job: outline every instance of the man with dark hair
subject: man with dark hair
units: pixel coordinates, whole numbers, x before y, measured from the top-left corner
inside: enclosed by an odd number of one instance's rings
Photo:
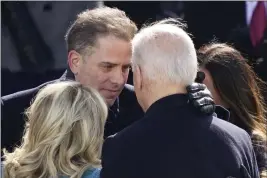
[[[91,86],[99,91],[106,101],[109,108],[109,113],[105,130],[105,137],[111,135],[120,131],[142,117],[143,112],[136,99],[133,86],[126,84],[131,65],[131,41],[137,31],[135,23],[130,20],[123,11],[113,8],[104,7],[91,10],[87,10],[78,14],[76,21],[71,26],[68,30],[66,36],[66,40],[68,51],[68,61],[69,67],[61,78],[55,81],[51,81],[34,88],[2,97],[2,146],[11,149],[21,138],[23,131],[24,124],[23,115],[24,111],[29,105],[32,99],[42,87],[49,83],[67,80],[75,80],[86,86]],[[190,100],[200,111],[207,114],[213,113],[214,108],[213,101],[209,93],[204,91],[205,86],[196,84],[191,86],[191,93],[194,93],[196,97]]]

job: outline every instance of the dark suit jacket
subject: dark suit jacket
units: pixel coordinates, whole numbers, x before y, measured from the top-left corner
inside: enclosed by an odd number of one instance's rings
[[[225,121],[212,116],[207,116],[203,115],[187,102],[187,96],[182,94],[178,94],[165,97],[155,102],[148,110],[143,118],[117,134],[106,139],[104,143],[102,155],[102,165],[101,178],[175,178],[179,177],[184,178],[225,178],[229,176],[237,178],[245,177],[249,174],[252,178],[259,177],[257,165],[250,138],[245,131]]]
[[[2,126],[1,130],[2,140],[1,139],[2,148],[6,148],[10,151],[14,146],[19,144],[22,137],[25,123],[24,116],[25,109],[29,107],[30,103],[39,90],[46,85],[53,82],[62,81],[75,78],[69,71],[64,73],[64,74],[60,79],[53,81],[48,82],[41,85],[35,88],[19,92],[9,95],[1,97],[2,102],[1,109],[1,116]],[[143,112],[141,108],[138,103],[135,95],[133,86],[126,84],[121,94],[112,107],[109,108],[109,113],[107,121],[105,127],[105,137],[112,135],[120,131],[137,120],[143,117]]]

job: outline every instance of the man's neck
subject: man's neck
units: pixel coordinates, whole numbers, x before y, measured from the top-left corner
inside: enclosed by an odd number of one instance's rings
[[[176,85],[175,86],[171,86],[165,87],[164,86],[158,87],[153,87],[148,91],[151,91],[147,93],[150,93],[145,96],[147,96],[144,103],[144,111],[146,112],[149,107],[158,100],[164,97],[175,94],[186,94],[187,92],[185,87],[183,87],[183,88]]]

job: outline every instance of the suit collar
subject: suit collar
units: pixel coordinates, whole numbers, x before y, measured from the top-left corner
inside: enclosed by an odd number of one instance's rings
[[[69,67],[67,67],[67,68],[63,74],[60,78],[60,80],[75,80],[74,74],[72,73]]]
[[[215,112],[217,115],[215,116],[226,121],[229,121],[230,117],[230,112],[226,109],[223,107],[219,105],[216,105]]]
[[[189,103],[188,96],[187,94],[175,94],[167,96],[166,96],[158,100],[151,105],[148,109],[145,115],[149,115],[155,113],[155,112],[157,113],[161,111],[161,110],[165,110],[167,108],[177,108],[183,105],[185,105]]]

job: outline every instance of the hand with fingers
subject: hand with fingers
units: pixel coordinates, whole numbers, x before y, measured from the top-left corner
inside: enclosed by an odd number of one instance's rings
[[[212,115],[214,112],[216,107],[211,94],[209,90],[207,88],[205,84],[197,83],[192,83],[194,84],[190,85],[186,88],[189,96],[189,101],[197,108],[203,113],[208,115]]]

